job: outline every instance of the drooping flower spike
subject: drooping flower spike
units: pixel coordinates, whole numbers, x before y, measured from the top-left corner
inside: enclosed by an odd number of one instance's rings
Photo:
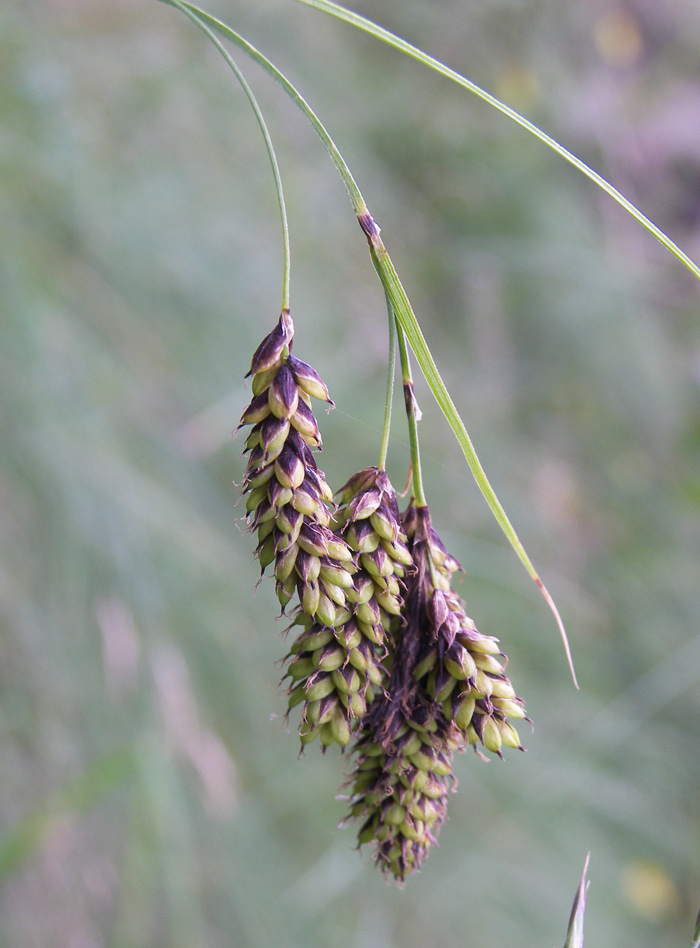
[[[444,547],[431,525],[427,507],[411,505],[402,520],[414,564],[408,575],[401,627],[396,631],[391,656],[390,685],[369,711],[353,750],[358,756],[351,778],[350,816],[360,820],[359,844],[374,843],[376,860],[383,871],[393,874],[401,882],[423,862],[446,817],[447,799],[456,783],[452,773],[453,753],[473,743],[502,756],[502,746],[521,747],[517,733],[507,718],[525,718],[524,707],[505,674],[505,656],[500,652],[496,639],[480,634],[464,611],[462,602],[451,587],[451,576],[460,566]]]

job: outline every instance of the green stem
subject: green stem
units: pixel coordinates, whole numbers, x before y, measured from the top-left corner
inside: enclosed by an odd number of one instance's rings
[[[306,5],[331,15],[372,35],[465,88],[521,126],[576,168],[610,196],[621,206],[689,270],[700,280],[700,267],[683,252],[667,235],[601,175],[529,120],[467,78],[421,50],[370,20],[327,0],[297,0]]]
[[[412,471],[412,490],[414,503],[418,508],[427,506],[422,479],[422,470],[418,432],[418,421],[420,416],[415,395],[409,355],[406,343],[405,333],[401,327],[397,325],[397,335],[402,373],[402,384],[408,424]]]
[[[204,32],[216,47],[236,76],[250,103],[263,136],[273,173],[282,227],[283,245],[283,268],[282,309],[288,312],[290,305],[290,279],[291,259],[289,229],[284,195],[279,166],[269,131],[256,98],[236,63],[210,28],[188,8],[188,4],[182,3],[178,0],[164,0],[178,8]]]
[[[386,466],[390,433],[395,375],[396,353],[396,322],[389,298],[386,297],[388,317],[389,340],[388,347],[387,390],[386,394],[384,419],[378,464],[379,470],[384,470]]]

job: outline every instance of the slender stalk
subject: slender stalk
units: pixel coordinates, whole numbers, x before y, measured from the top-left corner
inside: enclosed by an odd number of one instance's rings
[[[185,0],[163,0],[161,1],[175,7],[188,14],[191,19],[198,20],[220,33],[241,49],[262,67],[284,90],[297,107],[302,111],[323,142],[350,195],[356,215],[366,212],[366,205],[359,189],[346,163],[326,129],[303,97],[285,76],[259,51],[231,28],[216,18]]]
[[[390,433],[395,375],[396,355],[396,325],[394,313],[389,298],[386,296],[389,334],[388,349],[387,390],[386,394],[384,419],[378,464],[379,470],[384,470],[386,466]]]
[[[423,507],[427,506],[422,479],[422,468],[417,424],[420,416],[415,396],[409,355],[404,330],[398,325],[397,335],[402,375],[402,384],[408,424],[412,471],[412,489],[414,502],[417,507]]]
[[[668,236],[608,181],[579,158],[525,117],[467,78],[421,50],[370,20],[327,0],[297,0],[304,4],[331,15],[368,33],[462,86],[524,128],[591,180],[621,206],[691,272],[700,280],[700,267],[683,252]]]
[[[272,168],[282,227],[283,247],[283,268],[282,309],[288,312],[290,305],[290,281],[291,259],[289,229],[284,195],[278,161],[268,128],[256,98],[253,92],[236,63],[215,34],[202,20],[189,9],[187,4],[180,3],[179,0],[164,0],[178,8],[205,33],[216,47],[236,76],[250,103],[263,136]]]

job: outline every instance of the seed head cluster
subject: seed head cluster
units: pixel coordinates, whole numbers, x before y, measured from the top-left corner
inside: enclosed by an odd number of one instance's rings
[[[254,353],[249,373],[253,396],[238,425],[252,425],[245,448],[248,458],[243,486],[249,530],[257,534],[257,554],[263,574],[271,565],[282,612],[296,599],[291,628],[296,634],[287,656],[288,710],[301,706],[300,738],[303,747],[318,737],[323,749],[335,743],[344,749],[352,740],[353,768],[348,781],[350,816],[359,821],[358,845],[372,844],[377,865],[400,881],[421,864],[445,820],[448,795],[454,790],[453,755],[472,745],[481,758],[486,750],[502,758],[502,747],[523,749],[511,720],[528,718],[505,672],[507,661],[495,638],[479,633],[451,584],[459,565],[445,548],[431,524],[428,507],[411,504],[401,517],[394,489],[384,471],[372,466],[355,473],[334,496],[313,456],[322,442],[310,399],[315,398],[333,405],[324,382],[311,366],[292,355],[293,322],[284,310],[277,324]]]

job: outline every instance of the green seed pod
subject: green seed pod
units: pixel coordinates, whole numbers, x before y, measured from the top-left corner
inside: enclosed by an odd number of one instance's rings
[[[284,486],[274,477],[269,483],[268,490],[268,498],[271,505],[278,512],[282,510],[287,503],[292,499],[293,493],[291,489]]]
[[[320,733],[320,727],[312,727],[314,728],[309,730],[302,733],[301,730],[299,734],[302,746],[304,746],[310,743],[318,737]]]
[[[270,416],[262,425],[260,429],[260,435],[261,443],[264,453],[264,463],[268,463],[278,457],[285,445],[287,437],[289,433],[290,425],[289,421],[285,419],[279,419],[274,416]]]
[[[304,611],[310,615],[316,615],[321,595],[320,586],[315,582],[310,582],[304,585],[302,595],[302,607]]]
[[[358,671],[350,666],[347,666],[343,669],[338,669],[332,672],[331,677],[339,693],[351,694],[359,691],[362,683]]]
[[[274,474],[274,462],[261,468],[255,469],[253,473],[246,478],[245,489],[249,491],[266,484]]]
[[[520,719],[526,718],[525,710],[520,699],[513,699],[492,697],[492,703],[495,708],[502,711],[506,715],[511,718]]]
[[[246,510],[250,512],[256,509],[262,501],[266,499],[268,489],[266,484],[265,484],[252,490],[246,497]]]
[[[319,578],[321,562],[319,557],[302,550],[299,551],[296,563],[296,570],[302,582],[309,584],[315,584]]]
[[[412,841],[419,840],[420,835],[415,825],[404,820],[399,826],[400,833],[406,838]]]
[[[501,731],[493,718],[489,717],[483,723],[482,739],[484,746],[493,753],[500,754],[502,743],[503,743]]]
[[[259,396],[268,389],[272,381],[275,377],[279,368],[279,365],[274,365],[254,375],[251,386],[252,391],[255,396]]]
[[[436,760],[432,768],[433,773],[439,776],[449,776],[452,771],[451,761],[443,755],[438,755]]]
[[[317,605],[315,612],[317,620],[322,624],[332,628],[336,621],[336,607],[330,598],[322,592],[320,592]]]
[[[503,745],[516,749],[523,749],[520,743],[519,736],[515,728],[506,721],[499,721],[498,724]]]
[[[466,740],[469,744],[474,745],[478,744],[480,740],[479,736],[472,723],[464,730],[464,736]]]
[[[272,413],[279,418],[288,419],[296,412],[299,401],[299,394],[297,386],[291,371],[287,365],[282,365],[271,382],[268,391],[268,401]]]
[[[459,651],[453,649],[453,657],[445,657],[444,662],[445,670],[456,679],[461,680],[465,680],[473,676],[476,672],[476,667],[473,659],[469,654],[466,649],[460,648]]]
[[[324,747],[329,747],[336,741],[333,724],[333,720],[321,726],[320,733],[321,742]]]
[[[480,669],[478,669],[474,677],[475,683],[475,689],[479,696],[488,698],[493,694],[494,688],[494,680]]]
[[[320,557],[326,554],[327,547],[324,536],[318,531],[311,533],[308,528],[308,524],[305,524],[300,531],[297,541],[300,548],[305,552],[314,557]]]
[[[274,462],[275,475],[280,483],[285,487],[294,490],[300,487],[304,480],[305,474],[305,467],[301,459],[291,451],[285,449]]]
[[[347,653],[347,657],[349,661],[354,667],[363,672],[367,670],[368,662],[366,655],[358,648],[352,648]]]
[[[417,664],[413,672],[413,676],[417,681],[434,668],[438,658],[437,650],[432,650]]]
[[[336,628],[343,625],[348,622],[351,618],[351,614],[348,608],[346,602],[346,606],[347,607],[343,608],[339,606],[336,610],[336,621],[335,626]]]
[[[275,545],[272,535],[269,535],[263,542],[258,549],[258,558],[260,565],[262,571],[275,560]]]
[[[427,797],[431,799],[439,799],[446,795],[446,788],[434,775],[426,774],[425,784],[422,789],[422,793]],[[447,776],[450,772],[449,767],[447,771],[444,775]]]
[[[312,446],[321,447],[321,439],[318,425],[311,409],[300,399],[295,412],[290,419],[291,424],[306,442]]]
[[[339,646],[333,643],[328,644],[315,650],[312,656],[312,660],[315,667],[327,672],[333,671],[344,663],[346,655],[345,651]]]
[[[263,421],[270,413],[270,408],[267,396],[262,394],[253,398],[242,414],[238,427],[248,424],[254,425]]]
[[[411,731],[406,740],[401,745],[401,753],[407,757],[420,751],[422,746],[422,742],[419,734],[415,731]]]
[[[348,534],[352,533],[355,544],[354,548],[363,553],[372,553],[376,551],[380,544],[380,537],[373,529],[371,523],[367,520],[361,520],[353,524],[348,530]]]
[[[352,575],[348,570],[341,567],[327,564],[321,564],[320,575],[322,580],[327,581],[343,588],[347,589],[353,587],[353,579]]]
[[[375,588],[372,579],[366,575],[360,574],[356,579],[356,597],[354,601],[359,604],[369,602],[372,597],[373,597]]]
[[[309,680],[306,686],[306,697],[308,701],[319,700],[328,696],[335,690],[335,685],[330,674],[322,673]]]
[[[499,676],[503,674],[503,667],[500,662],[495,659],[492,655],[484,653],[476,653],[474,656],[474,661],[477,667],[490,674],[493,675]]]
[[[321,707],[321,702],[319,701],[308,702],[303,713],[303,720],[313,724],[317,724],[319,720]]]
[[[401,614],[402,608],[402,601],[398,595],[392,595],[387,589],[376,593],[375,597],[378,604],[387,614],[397,616]]]
[[[333,539],[333,540],[329,538],[327,544],[328,556],[337,561],[347,563],[353,561],[352,553],[348,546],[343,540]]]
[[[346,603],[346,589],[329,582],[324,581],[320,584],[322,585],[322,590],[332,602],[339,606],[344,607]]]
[[[343,706],[347,708],[352,717],[359,720],[367,712],[367,701],[365,695],[358,691],[348,694],[339,691],[339,696]]]
[[[453,702],[453,709],[454,721],[457,727],[461,730],[465,730],[470,723],[473,716],[476,702],[474,698],[468,695],[461,698],[456,702]]]
[[[386,824],[397,825],[404,821],[406,814],[405,808],[395,802],[389,805],[382,813],[382,819]]]
[[[357,624],[364,638],[365,638],[375,645],[380,646],[384,645],[384,631],[380,623],[373,624],[375,625],[363,621],[357,617]]]
[[[313,651],[326,645],[333,640],[333,630],[316,626],[309,631],[305,633],[297,640],[302,648],[308,651]]]
[[[406,545],[400,540],[390,540],[382,539],[381,543],[384,548],[391,558],[404,566],[411,567],[413,562],[411,554]]]
[[[333,404],[329,396],[327,388],[318,374],[309,364],[291,355],[288,358],[287,363],[293,375],[297,385],[307,394],[313,397]]]
[[[368,601],[359,603],[356,609],[356,617],[360,622],[369,624],[373,626],[377,625],[380,621],[381,617],[378,604],[373,598]]]
[[[306,487],[303,484],[295,489],[291,498],[291,503],[295,510],[308,517],[313,518],[316,516],[321,506],[319,499],[311,491],[311,489]]]
[[[463,644],[473,653],[482,653],[494,655],[503,655],[499,648],[498,640],[492,637],[480,635],[470,636],[464,635],[459,637]]]
[[[296,590],[296,578],[293,572],[284,582],[278,582],[276,586],[276,593],[282,609],[286,606],[293,597]]]
[[[296,685],[289,693],[288,698],[288,709],[291,709],[304,701],[306,697],[303,683]]]
[[[438,703],[442,702],[450,696],[457,684],[457,680],[452,677],[448,677],[445,681],[435,693],[435,699]]]
[[[334,741],[343,747],[351,740],[351,732],[350,727],[344,714],[337,709],[337,713],[332,716],[329,723]]]
[[[293,572],[297,556],[299,549],[296,543],[292,543],[283,553],[278,554],[275,567],[275,578],[283,583]]]
[[[358,841],[361,846],[374,840],[376,837],[378,818],[375,817],[364,825],[358,834]]]
[[[370,522],[376,533],[381,538],[390,541],[395,541],[398,536],[398,524],[394,517],[392,517],[388,509],[385,505],[381,505],[377,510],[370,514],[369,518]]]
[[[303,515],[296,511],[291,505],[287,504],[279,510],[275,519],[276,527],[283,533],[297,537],[303,522]]]
[[[491,693],[494,697],[515,699],[516,697],[514,690],[509,680],[505,678],[494,678],[490,679],[491,683]]]
[[[288,664],[287,673],[293,681],[307,677],[317,671],[311,658],[307,656],[300,655]]]
[[[432,771],[434,764],[434,755],[425,750],[421,750],[416,753],[411,755],[407,755],[409,761],[418,769],[424,771]]]
[[[275,523],[273,518],[261,524],[257,531],[258,540],[261,541],[271,534],[272,534],[275,528]]]

